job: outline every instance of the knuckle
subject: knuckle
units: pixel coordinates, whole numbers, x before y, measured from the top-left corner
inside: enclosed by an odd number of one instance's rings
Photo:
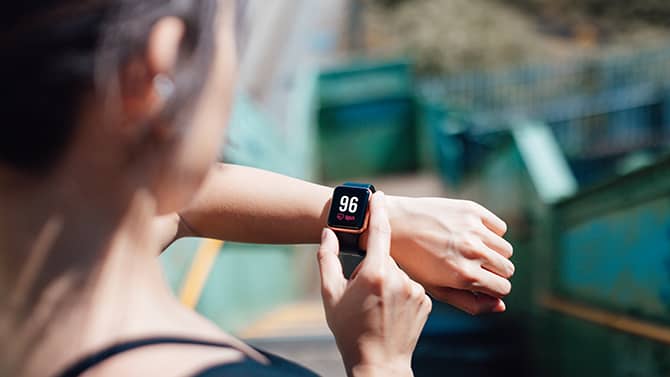
[[[482,222],[481,217],[474,214],[472,214],[465,217],[465,222],[468,227],[474,229],[479,229],[483,227],[484,226]]]
[[[320,262],[324,262],[327,258],[327,254],[326,249],[325,251],[323,247],[320,247],[317,253],[317,260]]]
[[[462,204],[467,211],[474,212],[478,210],[478,206],[480,206],[475,202],[471,200],[464,200]]]
[[[483,259],[485,255],[484,254],[480,248],[474,246],[470,247],[464,248],[463,252],[463,256],[470,260],[479,260]]]
[[[329,301],[333,299],[334,298],[334,294],[332,290],[326,286],[322,286],[321,293],[322,297],[325,301]]]
[[[411,284],[407,283],[405,283],[404,285],[403,283],[401,290],[405,297],[411,299],[415,294],[414,290]]]
[[[469,268],[465,267],[467,268],[461,268],[460,274],[463,287],[464,288],[471,287],[477,283],[478,282],[478,278],[476,273],[474,269],[473,268]]]
[[[445,255],[440,258],[440,265],[447,271],[451,274],[458,276],[460,276],[462,269],[463,260],[452,255]]]
[[[364,282],[369,289],[374,293],[379,294],[383,291],[386,281],[385,274],[380,270],[376,270],[366,274],[362,276]]]
[[[464,237],[461,243],[461,250],[467,255],[474,256],[478,256],[480,253],[480,243],[478,237],[471,235],[467,235],[469,236]]]
[[[411,297],[414,299],[419,299],[425,296],[425,291],[423,287],[419,284],[415,282],[411,281],[409,282],[409,286]]]
[[[424,301],[423,301],[425,309],[428,314],[432,312],[433,307],[433,303],[430,297],[426,296],[425,295]]]
[[[425,290],[422,286],[417,284],[418,286],[416,290],[416,298],[422,300],[425,298],[423,297],[427,297],[426,294]]]

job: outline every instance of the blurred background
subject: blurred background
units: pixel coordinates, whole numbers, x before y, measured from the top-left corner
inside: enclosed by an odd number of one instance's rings
[[[348,180],[371,181],[391,195],[460,197],[481,202],[508,221],[517,269],[505,315],[471,317],[437,302],[414,356],[416,376],[670,376],[670,160],[665,157],[670,147],[670,2],[659,0],[313,0],[272,1],[250,0],[246,14],[239,92],[223,160],[333,185]],[[177,243],[162,257],[166,273],[181,301],[253,344],[301,362],[326,376],[344,376],[334,341],[327,328],[319,296],[319,280],[314,247],[246,245],[188,238]]]

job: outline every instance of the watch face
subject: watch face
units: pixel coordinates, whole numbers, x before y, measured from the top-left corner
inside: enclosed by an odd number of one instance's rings
[[[371,193],[369,189],[342,186],[338,186],[334,191],[332,202],[328,219],[328,225],[331,227],[348,229],[353,230],[361,230],[364,225],[370,199]]]

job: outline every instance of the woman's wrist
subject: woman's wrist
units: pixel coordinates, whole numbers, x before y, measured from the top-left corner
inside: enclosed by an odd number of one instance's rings
[[[387,202],[388,214],[392,232],[392,242],[391,253],[395,258],[399,252],[401,253],[408,250],[406,241],[408,241],[413,235],[412,230],[410,227],[412,223],[411,213],[409,209],[410,202],[413,198],[398,196],[387,196]]]
[[[408,218],[407,217],[408,213],[407,208],[407,201],[412,199],[406,197],[389,195],[387,198],[387,209],[392,231],[396,237],[405,237],[407,232],[405,230]]]
[[[340,346],[339,348],[346,369],[349,376],[384,376],[399,377],[414,376],[411,367],[411,354],[403,355],[397,355],[393,358],[386,355],[377,347],[371,347],[369,345],[358,343],[356,347],[347,349]]]
[[[410,366],[394,366],[391,362],[383,365],[367,364],[362,364],[356,365],[351,368],[347,368],[347,373],[349,377],[413,377],[413,372]]]
[[[391,226],[392,248],[391,253],[393,254],[394,250],[404,250],[404,248],[393,248],[394,243],[396,245],[400,244],[407,239],[410,233],[407,229],[408,219],[407,203],[411,198],[399,196],[386,195],[386,206],[390,224]],[[367,240],[368,232],[366,232],[361,235],[359,243],[360,248],[364,250],[367,245]]]

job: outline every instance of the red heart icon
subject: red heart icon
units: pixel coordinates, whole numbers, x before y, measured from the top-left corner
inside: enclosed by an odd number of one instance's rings
[[[340,213],[336,215],[337,219],[337,220],[341,221],[342,220],[345,218],[344,214]]]

